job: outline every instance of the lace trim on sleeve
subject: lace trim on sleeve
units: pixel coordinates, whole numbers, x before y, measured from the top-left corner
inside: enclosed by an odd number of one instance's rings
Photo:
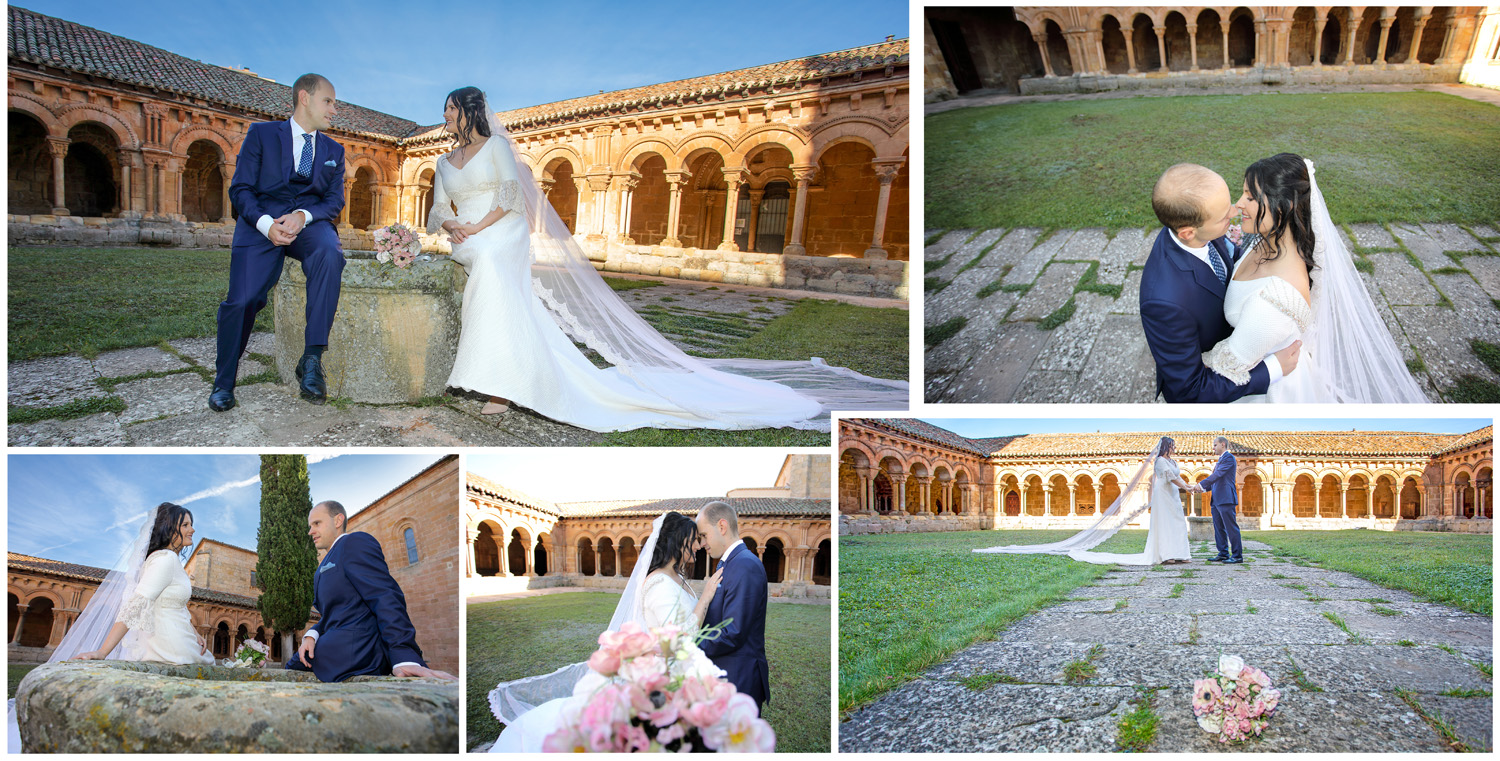
[[[447,221],[456,219],[456,215],[453,213],[451,205],[447,198],[435,200],[434,204],[428,214],[426,232],[430,234],[436,234],[443,231],[442,224]]]
[[[519,183],[515,180],[493,180],[477,183],[449,194],[450,198],[459,204],[485,194],[492,194],[492,208],[499,208],[508,211],[519,211],[523,209],[523,197]]]
[[[1259,298],[1294,321],[1301,332],[1305,333],[1311,326],[1313,319],[1311,306],[1291,284],[1279,278],[1273,278],[1267,285],[1256,293],[1255,297]]]
[[[133,632],[148,636],[155,632],[155,607],[153,601],[138,594],[133,594],[130,599],[122,605],[117,620],[125,625]]]
[[[1237,385],[1242,386],[1248,383],[1254,366],[1260,362],[1262,358],[1256,358],[1246,361],[1234,354],[1229,344],[1229,338],[1217,344],[1212,350],[1203,355],[1203,362],[1208,368],[1232,381]]]

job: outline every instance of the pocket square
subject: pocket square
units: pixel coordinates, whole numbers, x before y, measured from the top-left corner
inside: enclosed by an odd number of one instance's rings
[[[324,166],[329,167],[336,167],[337,165],[334,160],[328,160],[324,162]]]
[[[319,573],[330,569],[336,566],[331,562],[327,562],[323,566],[319,568]]]

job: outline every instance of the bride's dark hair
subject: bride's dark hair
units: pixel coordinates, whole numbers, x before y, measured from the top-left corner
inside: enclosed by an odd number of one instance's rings
[[[459,111],[455,126],[456,130],[455,135],[461,145],[472,142],[475,134],[488,138],[491,134],[485,94],[476,87],[469,86],[457,89],[448,94],[445,104],[452,103]]]
[[[1168,456],[1169,452],[1175,449],[1175,440],[1167,436],[1163,436],[1158,443],[1158,450],[1159,456]]]
[[[697,527],[694,521],[677,512],[668,512],[664,518],[648,568],[648,573],[664,567],[671,566],[684,576],[689,575],[691,563],[685,569],[682,559],[684,552],[697,536]]]
[[[168,549],[178,534],[184,522],[191,519],[192,515],[190,511],[173,503],[165,502],[157,507],[155,522],[149,538],[146,557],[159,550]]]
[[[1311,219],[1312,209],[1311,179],[1304,158],[1292,153],[1281,153],[1255,162],[1245,171],[1245,182],[1250,194],[1257,202],[1254,230],[1259,230],[1263,219],[1269,213],[1272,225],[1260,244],[1260,262],[1268,262],[1278,259],[1282,253],[1280,246],[1284,234],[1289,230],[1298,255],[1304,260],[1309,272],[1309,283],[1315,266],[1313,254],[1316,241]]]

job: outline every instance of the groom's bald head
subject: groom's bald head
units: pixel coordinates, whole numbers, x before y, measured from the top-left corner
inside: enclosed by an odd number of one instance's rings
[[[1232,209],[1230,193],[1226,182],[1216,172],[1201,165],[1182,163],[1168,168],[1159,179],[1153,190],[1152,199],[1153,210],[1161,223],[1191,245],[1206,245],[1208,241],[1221,237],[1227,232]]]

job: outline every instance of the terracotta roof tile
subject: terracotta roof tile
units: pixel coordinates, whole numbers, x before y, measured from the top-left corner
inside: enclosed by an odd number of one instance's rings
[[[882,428],[931,442],[952,447],[961,451],[986,457],[997,448],[984,442],[1000,442],[999,447],[1017,437],[1001,437],[989,439],[971,439],[915,418],[850,418],[847,422],[878,429]]]
[[[468,491],[475,492],[497,499],[532,508],[547,515],[560,516],[561,512],[556,504],[508,488],[469,471],[466,475]]]
[[[704,504],[713,501],[725,501],[732,505],[738,515],[775,516],[780,515],[830,517],[832,508],[831,499],[812,499],[753,497],[729,498],[719,496],[649,500],[618,500],[554,503],[527,495],[500,485],[488,479],[469,473],[467,477],[469,490],[512,503],[527,506],[545,514],[562,518],[655,516],[671,511],[694,515]]]
[[[12,552],[8,552],[8,568],[44,573],[63,577],[95,582],[102,582],[107,574],[107,569],[35,557]],[[192,599],[253,609],[257,609],[257,602],[255,598],[194,586],[192,590]]]
[[[1460,437],[1447,446],[1439,450],[1438,454],[1444,454],[1478,444],[1492,442],[1493,436],[1493,426],[1488,426]]]
[[[271,121],[290,117],[291,87],[244,72],[200,62],[162,49],[65,20],[10,5],[8,21],[8,53],[11,58],[45,66],[97,76],[132,85],[154,88],[252,112]],[[394,138],[409,136],[418,125],[412,121],[341,101],[332,125],[335,130]]]

